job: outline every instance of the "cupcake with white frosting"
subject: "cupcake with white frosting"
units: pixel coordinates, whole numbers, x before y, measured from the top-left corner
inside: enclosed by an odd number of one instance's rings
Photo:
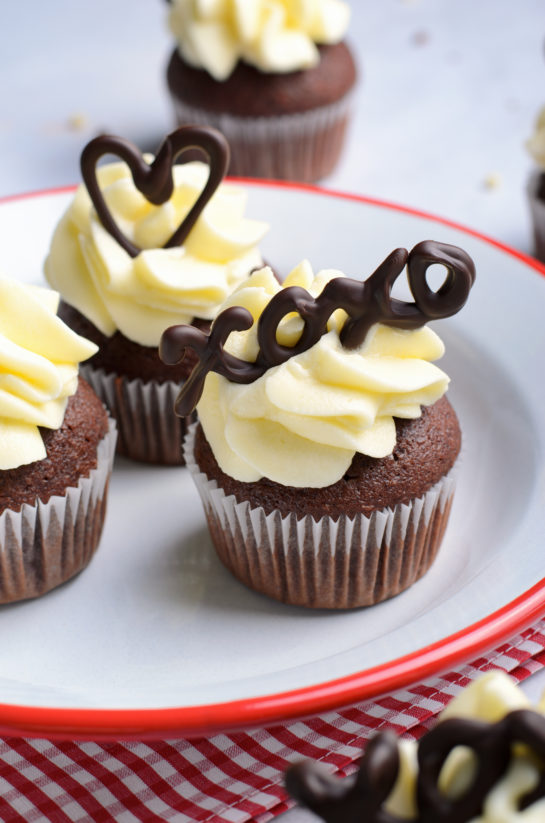
[[[429,823],[541,823],[545,818],[545,783],[543,779],[543,761],[545,754],[545,695],[537,707],[533,707],[523,691],[502,671],[496,670],[483,675],[460,692],[440,715],[435,726],[418,741],[397,738],[391,731],[378,733],[368,741],[356,776],[342,780],[335,778],[325,764],[303,761],[290,767],[286,775],[286,786],[291,795],[327,823],[354,823],[363,819],[368,823]]]
[[[78,375],[78,363],[95,355],[96,345],[74,333],[56,315],[60,295],[50,290],[26,285],[0,276],[0,343],[3,353],[0,402],[0,604],[41,595],[71,578],[88,564],[99,543],[106,507],[106,498],[115,445],[115,425],[94,392]]]
[[[527,187],[533,227],[534,243],[534,254],[541,261],[545,263],[545,107],[539,112],[535,125],[534,132],[528,140],[526,146],[534,162],[535,167],[530,176]]]
[[[188,348],[199,351],[201,359],[179,395],[176,411],[187,415],[196,403],[200,423],[185,438],[186,461],[200,492],[215,548],[225,565],[249,587],[287,603],[312,607],[343,608],[371,605],[401,592],[425,574],[436,556],[446,526],[454,489],[453,471],[462,439],[456,415],[444,396],[449,378],[432,362],[443,353],[442,343],[425,320],[452,314],[463,305],[474,278],[474,264],[464,252],[453,247],[427,242],[415,247],[409,256],[402,248],[391,254],[365,284],[344,277],[339,271],[324,271],[314,277],[307,262],[298,266],[280,287],[267,267],[253,274],[225,303],[207,339],[181,326],[164,333],[160,349],[165,362],[176,363]],[[415,304],[405,304],[391,298],[390,289],[407,262]],[[449,270],[445,285],[437,294],[429,290],[424,274],[431,263],[442,263]]]
[[[312,182],[321,179],[333,170],[340,156],[351,111],[352,95],[356,80],[356,70],[352,54],[343,39],[349,24],[350,10],[345,0],[254,0],[250,3],[234,3],[229,0],[206,4],[193,0],[170,0],[169,26],[177,44],[168,65],[167,82],[179,124],[195,123],[212,125],[224,133],[232,147],[230,174]]]
[[[172,413],[173,397],[192,366],[191,359],[175,372],[166,369],[156,353],[161,334],[168,325],[183,322],[207,329],[223,301],[251,270],[263,264],[258,245],[267,230],[266,224],[244,217],[247,193],[240,187],[222,182],[228,160],[228,149],[222,136],[210,129],[179,129],[165,139],[156,158],[143,158],[135,147],[120,138],[102,136],[89,143],[81,157],[84,180],[55,230],[44,269],[48,283],[62,294],[61,315],[70,326],[99,345],[99,351],[81,370],[119,423],[118,452],[143,462],[182,463],[183,424]],[[178,156],[195,147],[203,151],[208,161],[172,165]],[[118,153],[124,161],[95,167],[104,153]]]

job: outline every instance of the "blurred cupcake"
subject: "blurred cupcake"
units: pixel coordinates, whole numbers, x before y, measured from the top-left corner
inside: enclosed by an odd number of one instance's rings
[[[262,261],[258,246],[268,227],[263,223],[244,218],[246,192],[237,186],[222,183],[228,159],[228,148],[223,137],[210,128],[180,128],[166,138],[151,166],[133,145],[118,137],[100,136],[87,145],[82,154],[82,173],[84,181],[57,227],[45,265],[46,280],[64,297],[59,314],[74,330],[94,341],[100,349],[81,370],[119,424],[118,452],[138,461],[180,465],[184,424],[172,412],[174,397],[193,364],[190,360],[175,371],[167,369],[158,356],[157,347],[163,330],[174,323],[188,323],[206,329],[229,293]],[[196,148],[209,161],[173,165],[177,158]],[[103,154],[116,154],[124,160],[95,168]]]
[[[24,285],[0,276],[0,313],[2,328],[3,369],[1,378],[0,469],[0,604],[34,597],[43,594],[74,576],[88,564],[99,543],[106,509],[106,498],[115,445],[115,425],[90,387],[78,375],[78,362],[96,353],[96,346],[75,334],[55,315],[60,295],[50,290]]]
[[[539,823],[545,819],[545,782],[543,778],[543,761],[545,754],[545,700],[534,709],[523,691],[502,671],[490,671],[471,684],[456,696],[439,717],[436,725],[417,741],[399,738],[391,731],[380,732],[369,740],[355,776],[344,780],[334,777],[326,764],[307,760],[294,764],[286,772],[286,787],[291,796],[328,823],[360,823],[499,823]]]
[[[313,0],[303,3],[293,0],[256,0],[252,3],[233,3],[228,0],[205,4],[186,0],[170,0],[169,27],[178,44],[168,64],[167,79],[178,122],[208,124],[220,129],[228,139],[231,149],[230,174],[312,182],[323,178],[333,170],[339,159],[352,106],[352,93],[356,80],[356,69],[350,50],[343,41],[350,17],[349,5],[341,0]]]
[[[297,266],[281,288],[267,268],[253,274],[225,303],[208,338],[186,327],[169,328],[162,337],[161,354],[165,362],[177,363],[188,348],[201,352],[201,359],[179,395],[176,409],[187,415],[198,402],[199,425],[190,429],[185,442],[186,461],[202,498],[213,542],[222,561],[247,586],[284,602],[312,607],[345,608],[370,605],[402,592],[425,573],[436,556],[446,526],[454,489],[453,468],[460,449],[461,435],[456,415],[444,396],[449,378],[431,362],[442,355],[444,349],[437,335],[424,325],[426,320],[452,314],[464,304],[475,275],[471,259],[457,248],[429,242],[417,245],[410,255],[403,249],[395,250],[364,284],[330,270],[314,276],[307,262]],[[391,299],[390,289],[407,264],[415,304]],[[435,294],[426,285],[426,269],[435,262],[449,269],[444,286]]]
[[[533,135],[529,138],[526,145],[535,163],[535,168],[529,178],[527,189],[533,226],[534,244],[534,254],[541,261],[545,263],[545,106],[540,112],[537,118]]]

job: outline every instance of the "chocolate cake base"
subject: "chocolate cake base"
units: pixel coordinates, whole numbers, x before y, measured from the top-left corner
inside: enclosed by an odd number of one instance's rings
[[[233,494],[238,502],[247,501],[253,506],[261,506],[267,514],[277,509],[283,516],[295,512],[299,518],[309,514],[316,519],[326,516],[334,519],[342,514],[351,517],[361,513],[368,515],[375,511],[405,503],[421,496],[449,472],[455,462],[461,447],[461,434],[457,417],[447,398],[443,397],[430,407],[423,407],[421,418],[405,420],[396,419],[396,445],[391,455],[379,460],[357,453],[344,477],[336,483],[324,488],[298,488],[285,486],[265,478],[253,483],[245,483],[235,480],[221,471],[201,427],[197,429],[195,441],[195,459],[201,471],[225,491],[226,495]]]
[[[183,361],[175,366],[168,366],[160,359],[157,347],[140,345],[117,331],[110,337],[106,336],[89,320],[74,307],[61,300],[59,306],[58,315],[72,330],[96,344],[100,349],[94,356],[84,363],[88,366],[124,376],[129,379],[139,379],[144,382],[153,381],[160,383],[171,381],[180,383],[187,378],[197,361],[197,355],[191,350],[187,351]],[[191,325],[208,333],[210,326],[210,321],[195,318]]]
[[[189,375],[197,359],[196,354],[189,349],[181,363],[175,366],[166,366],[160,358],[156,347],[143,346],[127,338],[119,331],[109,338],[101,333],[94,324],[73,307],[61,300],[58,314],[70,328],[99,345],[99,351],[79,367],[81,372],[118,424],[117,453],[136,461],[165,465],[184,465],[182,445],[186,430],[186,421],[177,417],[174,412],[174,403],[181,384]],[[192,325],[206,332],[210,329],[210,321],[195,319]]]
[[[351,112],[351,93],[356,81],[356,68],[350,51],[344,43],[328,46],[319,46],[321,62],[314,68],[283,74],[267,74],[241,61],[227,80],[218,82],[203,70],[194,68],[184,61],[176,49],[172,56],[167,71],[167,81],[179,125],[195,124],[212,126],[222,131],[229,143],[231,151],[230,175],[298,180],[304,182],[314,182],[329,174],[338,162]]]
[[[63,422],[59,430],[39,428],[48,455],[45,459],[0,472],[0,514],[7,509],[18,512],[23,504],[35,505],[38,499],[45,504],[53,495],[63,495],[67,487],[76,485],[80,477],[86,477],[92,469],[96,468],[98,444],[108,432],[108,416],[101,402],[88,384],[80,378],[77,392],[69,398]]]
[[[115,424],[107,415],[102,405],[87,384],[80,379],[78,390],[69,401],[62,426],[59,430],[41,430],[47,450],[46,459],[0,473],[0,603],[4,604],[42,595],[78,574],[89,563],[99,544],[106,510],[107,493],[115,448]]]
[[[271,117],[292,114],[297,114],[330,105],[345,96],[356,83],[356,69],[353,57],[346,43],[319,46],[320,61],[315,67],[288,73],[266,73],[240,60],[230,77],[223,81],[217,81],[205,70],[194,68],[183,59],[177,49],[172,53],[167,69],[167,84],[172,96],[182,100],[186,105],[203,109],[211,113],[226,113],[243,118]]]
[[[375,460],[356,454],[348,473],[337,483],[322,489],[300,489],[285,487],[264,479],[255,483],[237,482],[220,471],[200,426],[190,428],[184,446],[186,460],[201,497],[214,546],[224,565],[247,587],[285,603],[313,608],[342,609],[373,605],[404,591],[428,571],[438,552],[449,517],[454,489],[452,468],[460,447],[460,431],[456,416],[446,399],[441,400],[413,421],[396,421],[399,439],[392,457]]]

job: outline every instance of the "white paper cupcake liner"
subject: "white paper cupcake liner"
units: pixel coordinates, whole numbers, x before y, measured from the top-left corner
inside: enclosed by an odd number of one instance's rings
[[[310,514],[299,518],[293,513],[284,517],[278,509],[268,514],[260,507],[253,507],[248,501],[238,503],[233,495],[226,496],[215,480],[209,480],[194,460],[195,423],[188,430],[184,444],[185,459],[201,497],[213,542],[221,560],[232,573],[250,588],[286,603],[310,607],[343,609],[372,605],[395,595],[409,587],[429,569],[438,551],[448,519],[455,486],[453,470],[421,497],[411,502],[375,512],[369,518],[362,514],[352,518],[341,514],[337,520],[326,516],[317,521]]]
[[[534,240],[534,254],[540,261],[545,262],[545,202],[538,197],[538,192],[544,172],[540,169],[536,169],[530,176],[527,185],[527,191],[533,228]]]
[[[340,101],[305,112],[267,117],[243,117],[209,111],[187,105],[178,98],[173,97],[176,116],[179,124],[208,125],[219,129],[228,140],[231,152],[230,175],[297,180],[304,182],[314,182],[329,174],[337,164],[343,144],[352,106],[352,93],[348,93]]]
[[[76,487],[68,487],[64,496],[53,496],[45,503],[39,500],[35,505],[23,504],[19,512],[7,509],[0,516],[0,603],[7,603],[42,595],[74,576],[89,563],[99,543],[105,514],[108,485],[113,465],[116,437],[116,423],[109,419],[109,430],[97,446],[97,466],[89,472],[89,477],[81,477]]]
[[[83,364],[80,367],[80,373],[90,384],[117,422],[118,430],[117,452],[132,459],[144,462],[171,465],[183,465],[182,443],[185,431],[185,422],[174,413],[174,403],[180,389],[180,384],[173,381],[162,383],[151,381],[145,382],[139,379],[131,379]]]

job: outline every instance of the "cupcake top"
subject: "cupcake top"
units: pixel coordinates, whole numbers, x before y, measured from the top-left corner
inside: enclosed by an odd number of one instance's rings
[[[229,77],[240,59],[264,72],[283,73],[309,68],[319,63],[319,52],[316,44],[332,44],[341,41],[348,26],[350,11],[348,4],[342,0],[235,0],[170,0],[169,26],[177,41],[181,57],[194,67],[206,70],[214,79],[221,81]]]
[[[437,725],[418,742],[397,739],[389,732],[378,735],[368,743],[356,781],[334,779],[323,766],[309,761],[294,766],[288,772],[286,782],[291,794],[329,823],[351,823],[356,821],[400,823],[404,821],[446,823],[537,823],[545,818],[545,782],[543,778],[543,764],[545,756],[545,700],[534,711],[525,695],[502,671],[492,671],[470,685],[450,703],[440,716]]]
[[[46,451],[38,426],[56,430],[61,426],[69,397],[75,393],[78,385],[78,363],[94,355],[98,347],[75,333],[56,316],[59,299],[57,292],[35,286],[25,285],[9,278],[0,276],[0,342],[3,352],[3,368],[0,377],[0,469],[8,470],[46,458]]]
[[[435,333],[423,324],[429,319],[454,313],[464,303],[474,278],[473,263],[462,251],[442,244],[422,243],[409,254],[398,248],[364,284],[344,277],[339,271],[321,271],[315,278],[307,261],[300,264],[280,287],[268,267],[252,274],[226,301],[208,339],[197,330],[169,329],[162,338],[161,355],[166,362],[177,363],[186,347],[194,348],[202,359],[183,388],[177,406],[178,413],[188,413],[196,402],[202,428],[222,471],[239,481],[253,482],[265,477],[286,486],[313,488],[328,486],[343,478],[356,452],[378,458],[392,454],[396,440],[395,418],[417,418],[423,406],[434,404],[447,390],[448,378],[432,361],[443,355],[443,345]],[[419,303],[411,304],[391,299],[389,290],[409,259],[411,287]],[[449,277],[440,291],[433,294],[425,284],[425,271],[432,262],[443,262],[449,269]]]
[[[535,123],[534,132],[526,143],[526,147],[537,165],[543,170],[545,170],[545,106],[540,110]]]
[[[264,223],[244,218],[247,193],[239,186],[221,183],[228,161],[228,147],[223,137],[212,129],[186,127],[167,136],[154,161],[149,157],[142,158],[136,147],[120,138],[103,136],[91,141],[82,154],[82,172],[87,185],[81,185],[55,230],[44,271],[49,284],[108,337],[118,331],[141,346],[157,346],[163,329],[175,323],[190,323],[195,317],[210,320],[231,291],[262,261],[258,246],[268,227]],[[198,161],[172,166],[177,157],[195,146],[208,155],[209,165]],[[97,160],[104,154],[116,154],[125,160],[96,168]]]

